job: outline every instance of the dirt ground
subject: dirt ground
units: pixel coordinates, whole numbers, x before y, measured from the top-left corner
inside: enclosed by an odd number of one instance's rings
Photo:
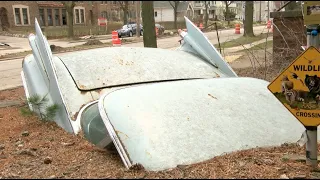
[[[52,122],[44,122],[33,116],[27,117],[20,114],[21,105],[12,107],[0,108],[0,122],[1,126],[0,137],[0,179],[3,178],[320,178],[320,172],[314,172],[304,162],[289,160],[284,155],[305,155],[305,148],[292,144],[284,144],[280,147],[257,148],[221,155],[205,162],[200,163],[187,166],[179,166],[176,168],[164,171],[154,172],[148,172],[139,168],[128,170],[123,165],[119,155],[115,149],[103,150],[96,147],[88,142],[83,136],[83,134],[75,135],[69,134]],[[15,89],[0,91],[0,101],[13,100],[18,100],[24,102],[25,97],[23,88],[21,87]],[[264,78],[263,70],[246,68],[247,69],[234,69],[241,76],[246,76]],[[268,79],[275,77],[279,71],[279,67],[270,67],[270,72],[268,72]]]

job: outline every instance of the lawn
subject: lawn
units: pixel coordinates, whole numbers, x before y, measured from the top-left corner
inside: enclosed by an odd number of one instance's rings
[[[273,46],[273,40],[269,40],[269,42],[268,40],[266,45],[266,42],[264,42],[257,44],[252,47],[246,49],[242,49],[242,50],[236,52],[244,52],[248,50],[250,51],[259,50],[264,50],[265,48],[265,46],[267,46],[266,49],[272,48]]]
[[[254,36],[255,37],[247,37],[241,36],[240,38],[234,39],[230,41],[224,42],[220,44],[222,49],[225,48],[229,48],[243,45],[252,43],[253,42],[261,40],[266,38],[267,36],[267,33],[262,33],[262,34]],[[217,48],[219,48],[219,44],[217,44],[213,45]],[[273,35],[271,34],[268,35],[270,37]]]

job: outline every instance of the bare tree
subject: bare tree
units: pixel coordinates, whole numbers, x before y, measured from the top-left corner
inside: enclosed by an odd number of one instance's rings
[[[254,37],[252,36],[254,36],[253,29],[253,1],[245,1],[245,12],[244,29],[244,36]]]
[[[121,10],[122,8],[123,14],[123,23],[125,26],[128,22],[129,6],[129,1],[117,1],[120,6]]]
[[[64,8],[65,7],[68,14],[68,22],[67,20],[68,28],[68,36],[69,38],[73,38],[74,37],[73,24],[73,14],[74,16],[73,10],[75,6],[75,1],[62,1],[62,3],[64,4]]]
[[[208,12],[209,6],[209,2],[211,1],[204,1],[205,9],[205,27],[207,27],[209,16]]]
[[[143,37],[144,47],[150,47],[157,48],[157,44],[156,37],[155,27],[154,12],[153,1],[142,1],[142,7],[141,5],[142,11],[142,19],[144,31]]]
[[[297,3],[296,1],[292,1],[285,7],[285,11],[297,10],[301,10],[301,4],[300,3],[302,2]]]
[[[235,1],[224,1],[226,9],[225,14],[225,19],[227,20],[228,24],[229,26],[230,24],[230,14],[229,7],[231,4],[232,3]]]
[[[138,37],[140,37],[140,1],[137,1],[136,4],[136,24],[137,22],[136,35]]]
[[[174,11],[174,27],[177,31],[177,13],[179,12],[177,12],[180,1],[169,1],[169,2],[172,7]]]

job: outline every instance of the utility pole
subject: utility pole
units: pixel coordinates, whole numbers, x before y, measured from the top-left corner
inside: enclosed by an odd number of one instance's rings
[[[136,24],[137,22],[136,35],[138,37],[140,37],[140,22],[141,24],[140,19],[140,1],[136,1]]]
[[[262,15],[261,10],[261,1],[260,1],[259,14],[259,21],[261,24],[261,13]]]

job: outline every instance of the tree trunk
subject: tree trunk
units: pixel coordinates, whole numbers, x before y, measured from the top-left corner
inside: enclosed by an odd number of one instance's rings
[[[225,1],[226,9],[225,16],[227,23],[228,21],[228,27],[230,25],[229,12],[229,6],[228,1]]]
[[[150,47],[157,48],[156,34],[155,29],[154,10],[153,5],[153,1],[142,1],[142,19],[144,32],[143,37],[144,47]]]
[[[177,20],[178,12],[177,11],[179,4],[180,1],[169,1],[169,3],[173,9],[174,11],[174,29],[178,30],[177,29]]]
[[[207,27],[209,17],[207,16],[209,15],[208,12],[208,7],[209,1],[204,1],[205,5],[205,27]]]
[[[138,37],[140,37],[140,1],[136,1],[136,24],[137,22],[136,35]]]
[[[124,4],[123,15],[124,13],[123,22],[125,26],[128,22],[128,13],[129,9],[128,2],[130,1],[124,1]]]
[[[64,5],[68,14],[68,22],[67,20],[68,28],[68,36],[69,38],[73,38],[74,36],[73,23],[73,19],[74,15],[73,17],[74,12],[73,14],[73,9],[75,5],[75,2],[73,1],[66,1],[62,3],[64,4]]]
[[[253,30],[253,1],[245,1],[245,12],[244,29],[244,36],[251,37],[255,36],[254,35]]]
[[[177,30],[178,29],[177,26],[177,12],[178,14],[177,10],[177,6],[175,6],[174,11],[174,29]]]

